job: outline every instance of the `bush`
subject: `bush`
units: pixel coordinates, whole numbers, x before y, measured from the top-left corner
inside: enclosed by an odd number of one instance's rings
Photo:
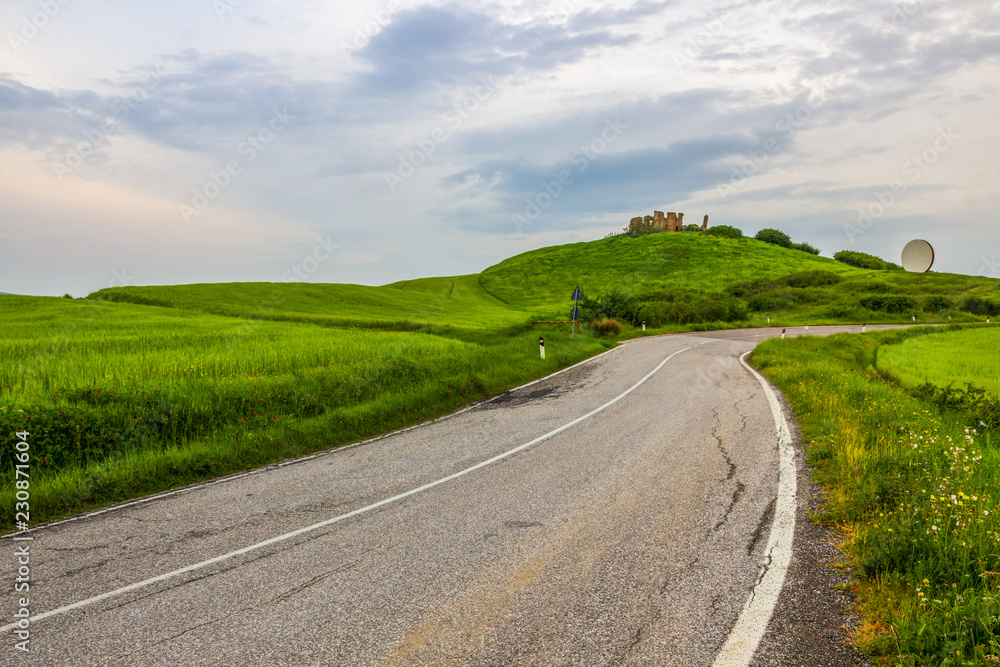
[[[942,295],[933,295],[926,297],[923,301],[923,307],[926,312],[938,312],[954,308],[954,304],[949,298]]]
[[[800,300],[796,294],[791,290],[787,289],[759,293],[752,296],[748,299],[748,307],[755,312],[767,312],[778,311],[793,307]]]
[[[626,321],[635,324],[638,318],[641,305],[634,296],[617,287],[613,287],[593,299],[584,297],[580,307],[585,320],[597,320],[603,318],[611,318]]]
[[[617,336],[622,330],[622,326],[616,319],[608,317],[601,317],[593,321],[592,326],[598,336]]]
[[[841,278],[839,275],[829,271],[821,270],[815,270],[811,271],[803,271],[790,274],[780,279],[784,283],[789,286],[795,288],[815,287],[831,285],[840,282]]]
[[[837,252],[833,256],[834,259],[843,263],[859,268],[877,270],[903,270],[900,266],[886,261],[876,256],[865,253],[854,251],[845,250]]]
[[[815,255],[820,255],[820,250],[816,248],[807,242],[802,242],[800,243],[796,243],[791,246],[795,249],[806,252]]]
[[[854,285],[853,289],[858,292],[862,292],[883,294],[892,292],[894,288],[889,284],[879,281],[862,281]]]
[[[699,232],[703,231],[700,225],[694,224],[690,224],[683,227],[681,231],[690,232]]]
[[[912,312],[917,309],[917,301],[911,297],[903,295],[882,295],[880,294],[867,296],[860,299],[859,303],[865,308],[872,311],[890,313],[907,313]]]
[[[778,230],[769,228],[765,228],[757,232],[754,238],[761,241],[792,249],[793,245],[791,239],[787,234]]]
[[[743,238],[743,231],[733,226],[725,225],[718,225],[720,226],[709,227],[705,232],[706,234],[728,238],[738,239]]]
[[[1000,305],[996,302],[977,297],[970,296],[965,298],[962,302],[961,306],[961,310],[977,315],[994,316],[1000,314]]]
[[[745,321],[749,316],[749,307],[744,300],[731,296],[716,294],[704,294],[680,292],[671,294],[646,295],[636,319],[632,322],[635,326],[644,321],[650,326],[659,326],[667,324],[695,324],[720,321],[729,322]],[[647,300],[653,297],[657,300]]]

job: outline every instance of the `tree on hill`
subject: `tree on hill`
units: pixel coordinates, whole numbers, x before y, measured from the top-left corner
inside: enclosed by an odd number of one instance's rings
[[[737,239],[743,238],[743,231],[733,226],[725,225],[716,225],[718,226],[709,227],[705,232],[706,234],[711,235]]]
[[[802,242],[793,244],[792,248],[799,250],[815,255],[819,255],[821,251],[807,242]]]
[[[900,266],[884,260],[876,256],[861,252],[845,250],[837,252],[833,256],[834,259],[841,262],[858,268],[876,270],[902,270]]]
[[[785,233],[775,229],[769,228],[759,230],[754,238],[761,241],[792,249],[793,245],[791,238]]]

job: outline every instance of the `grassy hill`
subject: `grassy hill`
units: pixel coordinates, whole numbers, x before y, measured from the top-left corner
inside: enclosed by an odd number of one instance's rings
[[[994,304],[998,281],[962,276],[862,270],[831,260],[749,239],[730,239],[689,233],[623,237],[542,249],[515,256],[476,275],[410,280],[383,286],[287,283],[241,283],[109,288],[81,300],[0,295],[0,516],[8,518],[15,504],[8,434],[21,429],[32,433],[32,517],[38,521],[335,445],[425,419],[572,364],[615,344],[586,328],[572,340],[565,325],[531,326],[531,319],[567,319],[572,289],[578,283],[588,297],[587,313],[617,316],[626,327],[646,320],[654,331],[762,324],[769,312],[775,325],[848,321],[926,321],[985,319],[959,308],[970,298],[979,310]],[[538,358],[537,335],[546,335],[547,360]]]
[[[329,327],[352,327],[411,330],[429,327],[461,329],[506,326],[528,320],[526,313],[491,296],[480,285],[478,274],[465,276],[419,279],[378,287],[344,284],[277,283],[231,283],[141,287],[118,287],[105,289],[90,295],[90,299],[169,307],[243,318],[309,323]]]
[[[566,317],[573,288],[578,283],[586,296],[593,297],[615,290],[634,296],[639,317],[657,326],[711,321],[711,317],[698,317],[698,312],[678,312],[676,304],[703,301],[715,303],[731,298],[742,302],[733,321],[763,324],[769,312],[776,324],[833,323],[848,321],[906,321],[916,314],[918,321],[971,320],[960,308],[966,298],[991,296],[1000,304],[997,280],[944,273],[913,274],[900,271],[883,271],[859,269],[834,260],[748,238],[732,239],[696,233],[673,233],[634,237],[616,236],[605,240],[549,247],[512,257],[482,272],[480,282],[489,293],[509,305],[540,314]]]

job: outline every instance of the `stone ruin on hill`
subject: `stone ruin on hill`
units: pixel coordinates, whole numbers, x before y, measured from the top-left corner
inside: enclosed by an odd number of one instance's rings
[[[671,232],[682,231],[684,227],[683,222],[684,213],[667,212],[665,217],[663,211],[654,211],[652,216],[635,217],[630,220],[628,234],[638,234],[658,232]],[[708,215],[705,215],[700,229],[704,230],[708,229]]]

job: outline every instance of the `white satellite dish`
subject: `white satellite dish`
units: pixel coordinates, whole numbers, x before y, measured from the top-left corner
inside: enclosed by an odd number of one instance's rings
[[[935,256],[933,248],[927,241],[918,239],[909,242],[903,249],[901,258],[903,267],[906,271],[918,273],[925,273],[930,270],[933,264]]]

